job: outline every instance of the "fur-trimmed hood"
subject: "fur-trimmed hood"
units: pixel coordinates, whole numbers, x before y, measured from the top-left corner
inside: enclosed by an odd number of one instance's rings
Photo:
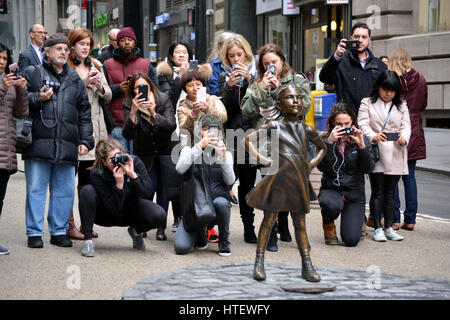
[[[174,71],[172,67],[167,61],[162,61],[164,62],[159,63],[156,69],[157,76],[169,76],[169,77],[173,76]],[[199,65],[198,72],[208,80],[209,80],[212,74],[212,69],[210,64],[208,63],[204,63],[206,64]]]

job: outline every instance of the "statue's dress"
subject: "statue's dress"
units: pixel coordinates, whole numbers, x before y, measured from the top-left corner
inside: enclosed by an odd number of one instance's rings
[[[277,129],[279,140],[279,150],[273,150],[276,152],[271,156],[274,164],[277,156],[279,160],[279,168],[275,174],[266,176],[247,194],[246,198],[248,205],[254,208],[273,212],[288,211],[302,213],[308,213],[310,210],[310,201],[317,199],[309,180],[309,164],[307,156],[308,152],[309,140],[318,146],[324,144],[316,131],[305,125],[303,121],[290,122],[284,119],[280,120],[271,122],[271,127]]]

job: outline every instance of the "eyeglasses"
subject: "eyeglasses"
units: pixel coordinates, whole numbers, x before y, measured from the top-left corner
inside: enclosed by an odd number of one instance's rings
[[[43,34],[47,35],[49,33],[45,31],[33,31],[34,33]]]
[[[113,39],[109,38],[110,41],[112,41],[116,42],[117,40],[118,39]]]
[[[64,53],[68,53],[70,51],[69,48],[65,47],[58,46],[53,48],[59,52],[64,51],[66,52]]]

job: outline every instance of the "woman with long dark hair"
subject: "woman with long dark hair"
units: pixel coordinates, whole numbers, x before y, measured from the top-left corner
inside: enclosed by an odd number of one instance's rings
[[[27,93],[27,80],[21,76],[16,77],[10,70],[9,66],[13,63],[12,58],[12,53],[4,44],[0,43],[0,151],[1,155],[0,164],[0,217],[2,211],[3,203],[10,175],[17,171],[17,162],[15,144],[17,139],[15,125],[13,117],[19,118],[23,118],[27,116],[29,112]],[[9,250],[0,245],[0,255],[8,254]]]
[[[365,206],[365,185],[364,174],[372,172],[375,165],[370,153],[371,147],[369,140],[358,127],[355,114],[350,106],[344,103],[337,103],[333,106],[327,122],[327,132],[322,138],[327,147],[327,153],[317,167],[322,173],[321,186],[318,198],[321,209],[325,242],[328,245],[338,245],[334,220],[341,216],[340,233],[342,241],[348,246],[356,246],[360,240],[362,227],[364,222]]]
[[[407,146],[411,133],[411,127],[408,109],[405,101],[400,98],[401,86],[398,75],[393,71],[384,71],[377,79],[372,89],[369,97],[362,100],[358,115],[358,123],[361,129],[368,138],[372,144],[377,144],[379,149],[379,159],[376,163],[375,168],[369,176],[372,191],[370,202],[370,211],[374,218],[375,231],[374,236],[374,241],[403,240],[403,236],[399,235],[392,227],[394,218],[395,198],[395,190],[401,175],[408,175],[407,152]],[[381,217],[384,213],[384,219],[385,233],[381,226]]]
[[[156,191],[157,198],[157,202],[167,213],[169,204],[163,192],[163,188],[162,179],[167,177],[163,177],[161,170],[160,156],[170,156],[172,148],[171,136],[176,127],[175,117],[170,99],[168,95],[160,92],[156,86],[146,74],[142,73],[136,73],[131,77],[128,88],[127,97],[124,102],[125,121],[123,131],[123,135],[126,139],[133,140],[133,153],[140,157],[146,167],[151,179],[154,190],[151,198]],[[166,240],[165,229],[165,227],[158,228],[156,236],[156,240]],[[173,206],[178,207],[178,203],[172,202]]]

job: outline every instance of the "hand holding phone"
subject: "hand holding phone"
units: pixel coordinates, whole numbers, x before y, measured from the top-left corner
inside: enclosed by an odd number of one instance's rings
[[[190,60],[189,63],[189,70],[196,70],[197,72],[198,68],[198,61],[196,60]]]
[[[350,50],[355,50],[359,49],[360,45],[359,47],[359,40],[347,40],[346,43],[346,48]]]

